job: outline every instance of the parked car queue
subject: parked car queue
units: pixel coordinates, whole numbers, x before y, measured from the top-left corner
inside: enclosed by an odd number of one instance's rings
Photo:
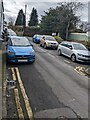
[[[59,56],[63,55],[66,56],[72,60],[70,61],[77,62],[75,61],[86,62],[90,62],[90,52],[83,44],[76,42],[72,42],[64,41],[59,44],[58,43],[55,39],[54,37],[47,35],[42,35],[42,39],[40,35],[41,40],[40,38],[39,42],[40,46],[44,47],[45,49],[48,48],[52,48],[57,49],[58,54]]]
[[[62,55],[69,57],[73,62],[79,61],[90,62],[90,51],[88,51],[88,50],[83,44],[75,42],[72,42],[64,41],[59,44],[55,39],[53,36],[47,35],[39,35],[37,34],[32,37],[33,42],[41,44],[39,45],[43,47],[46,49],[46,48],[50,48],[57,49],[58,54],[59,56]],[[18,63],[19,62],[34,62],[35,60],[35,51],[32,45],[29,40],[25,37],[23,37],[17,36],[15,32],[11,30],[7,30],[9,31],[7,37],[8,38],[7,41],[6,50],[7,50],[6,54],[7,58],[7,61],[12,62]]]

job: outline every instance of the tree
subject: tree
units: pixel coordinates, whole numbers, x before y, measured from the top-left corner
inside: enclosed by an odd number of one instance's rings
[[[37,10],[33,8],[31,13],[30,18],[28,25],[31,26],[37,26],[38,24],[38,17]]]
[[[22,9],[21,9],[18,14],[15,24],[16,25],[22,25],[20,26],[25,25],[25,16]]]
[[[55,8],[50,8],[47,13],[46,11],[44,16],[42,16],[41,23],[42,32],[48,32],[50,33],[55,32],[60,34],[60,35],[63,39],[67,39],[68,37],[69,32],[73,29],[73,30],[76,29],[76,25],[79,20],[79,17],[75,15],[75,13],[80,6],[82,6],[82,4],[80,3],[75,2],[71,2],[65,3],[67,2],[63,2],[58,4],[60,5],[58,6],[54,9]]]
[[[8,17],[10,18],[7,20],[9,20],[8,24],[9,26],[13,26],[14,22],[14,19],[12,17]]]

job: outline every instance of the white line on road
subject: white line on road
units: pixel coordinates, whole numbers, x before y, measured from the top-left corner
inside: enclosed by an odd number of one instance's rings
[[[70,62],[66,60],[63,61],[67,63],[70,64]]]

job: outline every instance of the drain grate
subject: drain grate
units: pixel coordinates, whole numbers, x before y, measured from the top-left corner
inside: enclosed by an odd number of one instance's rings
[[[6,82],[7,85],[6,85],[8,89],[14,89],[15,88],[17,84],[17,80],[11,80],[7,79]]]

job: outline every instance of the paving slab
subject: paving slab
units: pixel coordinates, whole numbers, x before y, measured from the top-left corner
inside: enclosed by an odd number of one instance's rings
[[[0,50],[0,120],[2,119],[2,50]]]

